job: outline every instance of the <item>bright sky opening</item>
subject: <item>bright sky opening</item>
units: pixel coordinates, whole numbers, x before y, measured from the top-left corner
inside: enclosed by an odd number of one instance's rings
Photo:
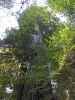
[[[17,11],[18,12],[20,10],[21,4],[21,0],[16,0],[14,6],[14,7],[9,10],[5,8],[0,8],[0,37],[2,40],[5,36],[6,35],[5,32],[6,29],[17,28],[18,28],[18,23],[15,15]],[[44,6],[46,4],[46,0],[37,0],[38,1],[36,3],[41,6]],[[37,1],[35,0],[31,0],[30,5],[34,2]],[[25,8],[26,10],[26,6],[25,4],[22,10],[22,12]],[[12,14],[14,15],[11,15]]]
[[[57,12],[56,17],[60,19],[58,20],[63,23],[67,23],[67,18],[64,14],[60,13],[58,13]]]

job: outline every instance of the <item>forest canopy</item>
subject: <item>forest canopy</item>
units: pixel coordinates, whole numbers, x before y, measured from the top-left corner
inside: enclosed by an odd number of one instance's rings
[[[11,97],[10,95],[11,100],[14,98],[13,100],[25,100],[26,97],[26,100],[40,100],[40,98],[46,100],[56,100],[57,96],[59,98],[57,100],[66,100],[68,97],[68,100],[74,100],[75,98],[74,93],[75,95],[75,84],[73,84],[75,81],[75,72],[74,74],[75,68],[74,69],[75,63],[75,40],[74,42],[75,36],[75,1],[73,0],[48,0],[47,2],[47,6],[41,7],[33,4],[23,11],[19,16],[17,20],[18,20],[19,28],[17,29],[13,28],[10,30],[6,29],[6,38],[3,40],[6,45],[6,48],[2,47],[1,49],[0,58],[0,67],[1,71],[0,76],[0,83],[3,87],[4,88],[8,85],[12,87],[14,92],[16,91],[16,94],[12,93]],[[2,88],[1,86],[1,91],[0,97],[2,94],[2,99],[5,96],[8,98],[6,94],[2,92]],[[63,17],[64,19],[66,16],[66,21],[62,21]],[[55,87],[52,87],[53,83],[54,81]],[[58,13],[60,17],[57,16]]]

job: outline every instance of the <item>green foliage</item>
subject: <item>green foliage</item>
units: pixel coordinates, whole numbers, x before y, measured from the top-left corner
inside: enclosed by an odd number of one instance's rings
[[[0,76],[2,81],[1,85],[5,83],[5,80],[7,84],[9,80],[12,83],[14,83],[16,77],[17,79],[17,82],[15,83],[24,83],[28,82],[29,84],[32,83],[39,83],[39,81],[48,79],[48,75],[52,75],[51,79],[52,78],[58,79],[58,83],[60,88],[59,91],[64,91],[64,86],[66,89],[66,84],[69,84],[67,83],[71,81],[68,79],[70,75],[69,73],[71,69],[71,67],[68,67],[68,62],[66,61],[67,57],[73,48],[75,48],[75,40],[74,42],[75,36],[75,31],[71,30],[71,26],[65,23],[58,23],[58,21],[55,17],[55,15],[50,14],[47,10],[46,8],[32,6],[25,11],[24,11],[18,20],[19,24],[19,29],[17,30],[13,29],[9,31],[7,31],[7,35],[6,42],[10,44],[12,54],[8,60],[8,56],[9,57],[7,54],[6,58],[4,58],[5,56],[2,57],[3,60],[0,59],[1,60],[0,64],[1,68],[3,66],[5,66],[4,69],[6,69],[6,66],[7,65],[11,66],[7,68],[5,71],[7,74]],[[68,12],[72,9],[69,9],[69,7],[71,8],[74,4],[75,3],[74,0],[49,0],[49,3],[52,8],[54,12],[66,12],[66,16],[67,14],[67,10]],[[13,68],[17,70],[10,71],[8,69],[12,69],[10,67],[13,66],[14,65],[15,67]],[[50,72],[48,67],[48,65],[50,62],[51,66]],[[14,75],[13,72],[15,71],[17,73]],[[70,12],[68,16],[70,17],[71,14]],[[12,80],[11,78],[9,75],[10,74],[12,76]],[[18,75],[18,79],[16,75],[17,74]],[[67,87],[68,89],[69,85],[67,85]],[[11,74],[8,72],[12,71],[11,72]],[[71,77],[73,77],[72,74]],[[36,37],[35,39],[33,38]],[[13,60],[14,58],[14,62]],[[65,79],[65,83],[64,81]],[[71,25],[71,22],[70,23]],[[67,65],[67,68],[66,66]]]
[[[75,5],[75,0],[48,0],[50,5],[54,10],[59,11],[65,11],[71,9],[68,7],[74,7]]]
[[[12,30],[9,32],[8,33],[7,38],[7,42],[12,45],[15,49],[14,48],[14,52],[17,58],[18,57],[20,62],[21,60],[22,62],[25,61],[23,62],[27,61],[32,64],[34,65],[35,63],[35,65],[38,64],[44,64],[42,65],[46,64],[47,61],[48,63],[48,56],[46,47],[43,41],[44,36],[49,33],[51,33],[52,34],[56,27],[54,26],[52,26],[53,21],[51,24],[50,22],[48,11],[47,11],[43,8],[41,7],[33,6],[31,7],[24,12],[23,13],[20,17],[18,21],[19,21],[19,26],[20,26],[19,30]],[[35,34],[36,38],[35,40],[34,38],[33,38]],[[49,27],[51,27],[51,30],[49,30]],[[43,33],[44,31],[44,35]],[[36,43],[35,41],[36,40]]]
[[[19,74],[17,81],[17,83],[27,83],[25,82],[32,83],[34,80],[34,84],[35,83],[39,81],[44,80],[48,78],[48,74],[49,74],[48,68],[44,67],[44,66],[48,64],[49,60],[48,54],[48,50],[47,47],[43,41],[44,36],[50,32],[50,33],[54,33],[52,31],[57,27],[51,26],[53,22],[51,24],[49,20],[49,16],[50,18],[48,11],[47,12],[44,8],[40,7],[37,7],[33,6],[31,7],[25,11],[23,13],[18,20],[19,22],[19,28],[18,30],[12,29],[11,31],[7,31],[7,35],[6,42],[9,43],[12,49],[12,53],[17,60],[19,64],[20,62],[20,68],[17,64],[17,66],[21,69],[19,70],[21,74]],[[53,27],[53,30],[48,30],[49,28],[50,25],[52,29]],[[44,30],[45,34],[43,36],[43,32]],[[36,39],[32,38],[35,36],[36,36]],[[35,66],[34,68],[32,67]],[[38,37],[40,38],[37,38]]]
[[[68,20],[67,24],[69,24],[70,29],[75,31],[75,22],[74,24],[75,16],[75,0],[48,0],[49,4],[52,9],[53,12],[55,12],[59,13],[57,12],[62,13],[67,16]]]
[[[19,24],[21,29],[22,28],[22,29],[25,28],[24,30],[25,31],[25,29],[27,29],[27,32],[28,32],[28,28],[30,28],[29,31],[32,32],[34,30],[35,24],[38,24],[38,21],[42,22],[44,24],[44,23],[46,24],[46,23],[48,23],[49,19],[48,13],[47,10],[45,10],[45,8],[42,7],[33,6],[31,7],[25,11],[24,11],[19,20]],[[26,27],[26,28],[25,28]],[[30,27],[31,27],[31,28]]]
[[[49,50],[49,57],[52,63],[52,68],[55,72],[56,70],[56,73],[60,72],[60,69],[61,71],[65,63],[66,57],[74,45],[72,41],[74,36],[74,32],[72,32],[66,25],[66,27],[61,29],[57,32],[55,32],[52,36],[47,39],[45,39],[46,44],[47,43]]]

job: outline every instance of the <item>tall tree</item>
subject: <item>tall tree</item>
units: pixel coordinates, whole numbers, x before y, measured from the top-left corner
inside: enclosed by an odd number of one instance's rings
[[[51,17],[51,20],[50,17],[51,16],[53,15],[49,15],[48,11],[41,7],[33,6],[31,7],[25,11],[23,13],[18,20],[19,22],[19,26],[20,26],[19,30],[15,30],[13,29],[10,31],[8,31],[7,38],[6,37],[6,42],[12,45],[13,49],[13,54],[14,52],[15,57],[21,65],[20,67],[21,71],[21,73],[19,77],[20,77],[21,81],[19,81],[19,84],[17,89],[19,89],[18,94],[19,92],[18,96],[20,96],[16,99],[19,100],[19,99],[21,100],[23,93],[24,88],[24,84],[27,82],[31,84],[31,83],[36,84],[37,87],[38,83],[42,81],[43,80],[48,80],[48,76],[50,72],[49,71],[48,66],[47,68],[49,61],[48,54],[48,50],[46,44],[45,46],[44,38],[48,37],[49,35],[51,36],[56,29],[57,28],[57,24],[55,24],[56,22],[55,17]],[[22,73],[22,78],[21,76]],[[26,92],[28,93],[27,90]]]

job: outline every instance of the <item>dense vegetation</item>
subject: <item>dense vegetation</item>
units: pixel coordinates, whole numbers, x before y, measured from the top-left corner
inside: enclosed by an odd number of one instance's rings
[[[28,8],[19,16],[18,21],[19,25],[19,29],[15,29],[7,30],[6,32],[7,36],[4,40],[5,44],[8,44],[8,46],[4,48],[5,47],[0,48],[1,50],[0,55],[0,99],[2,100],[2,98],[6,98],[5,100],[55,100],[74,100],[75,98],[75,72],[74,74],[75,68],[75,39],[75,11],[75,1],[73,0],[48,0],[48,6],[44,7],[40,7],[36,5],[33,5]],[[56,16],[56,14],[60,14],[61,15],[66,16],[66,20],[67,21],[63,22]],[[10,88],[15,90],[8,96],[8,95],[9,94],[4,92],[6,87],[12,87]]]

